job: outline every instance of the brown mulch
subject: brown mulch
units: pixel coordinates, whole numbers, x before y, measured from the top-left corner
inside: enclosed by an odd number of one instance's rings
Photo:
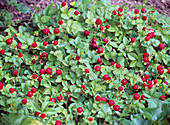
[[[24,22],[28,22],[26,21],[29,20],[31,16],[31,14],[24,14],[20,12],[18,12],[15,8],[15,6],[8,5],[6,1],[7,0],[0,0],[0,9],[5,9],[12,13],[13,15],[13,21],[15,21],[19,19],[20,20]],[[170,17],[170,0],[149,0],[148,6],[149,5],[151,5],[156,8],[157,11],[162,14],[166,14],[165,13]],[[19,4],[21,2],[23,3],[31,9],[29,10],[35,10],[33,6],[34,5],[43,9],[52,2],[51,1],[51,0],[17,0]],[[136,5],[140,5],[143,1],[144,0],[111,0],[111,4],[122,6],[122,5],[126,3],[130,4],[128,5],[129,9],[134,9]],[[62,4],[60,3],[64,0],[53,0],[55,2],[53,3]],[[69,3],[73,1],[74,0],[65,0],[65,2]]]

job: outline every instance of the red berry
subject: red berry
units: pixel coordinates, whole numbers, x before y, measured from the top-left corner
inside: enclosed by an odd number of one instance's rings
[[[157,70],[163,69],[164,68],[160,65],[158,65],[157,68]]]
[[[53,40],[53,45],[57,46],[58,45],[58,41],[56,39],[54,42]]]
[[[147,16],[143,16],[143,18],[142,18],[144,21],[147,20]]]
[[[117,15],[117,14],[116,10],[114,10],[111,12],[115,15]]]
[[[163,101],[165,100],[165,96],[163,95],[161,95],[159,99]]]
[[[103,31],[104,30],[104,26],[100,26],[99,30]]]
[[[82,107],[78,107],[77,110],[78,113],[82,113],[83,112],[83,108]]]
[[[68,4],[66,2],[62,2],[61,6],[62,4],[62,7],[64,7]]]
[[[103,62],[103,61],[100,57],[97,61],[99,64]]]
[[[32,93],[36,93],[36,88],[31,88]]]
[[[32,62],[34,64],[38,63],[37,62],[37,60],[33,59]]]
[[[123,91],[124,89],[121,85],[118,89],[119,91]]]
[[[159,47],[161,50],[165,48],[165,45],[162,43],[160,43],[158,47]]]
[[[103,53],[103,48],[101,47],[98,48],[98,52],[99,54]]]
[[[143,95],[142,94],[141,98],[143,101],[145,97],[146,98],[147,97]]]
[[[118,13],[119,18],[120,17],[124,15],[123,14]]]
[[[38,78],[37,77],[37,74],[33,74],[32,77],[34,79]]]
[[[98,39],[94,38],[92,40],[93,43],[96,43],[96,40]]]
[[[114,108],[115,111],[120,111],[120,106],[119,105],[115,105]]]
[[[11,93],[12,93],[16,90],[14,88],[10,88],[9,91]]]
[[[153,85],[151,84],[149,84],[148,87],[148,89],[152,89]]]
[[[12,44],[13,42],[13,36],[12,38],[8,38],[6,41],[7,44]]]
[[[54,31],[55,34],[57,34],[61,31],[57,28],[55,28]]]
[[[59,20],[58,23],[61,25],[64,23],[63,20]]]
[[[45,46],[49,45],[48,44],[48,42],[44,41],[43,44]]]
[[[35,48],[39,45],[35,42],[33,42],[32,45],[33,48]]]
[[[39,116],[44,119],[46,116],[46,115],[47,114],[43,113]]]
[[[1,81],[0,84],[0,89],[3,89],[4,85]]]
[[[57,75],[62,75],[62,71],[59,69],[57,69],[56,72]]]
[[[143,61],[146,62],[150,61],[149,60],[149,58],[147,57],[143,57]]]
[[[79,11],[77,10],[75,10],[74,14],[77,15],[79,14]]]
[[[108,104],[109,102],[109,106],[112,106],[116,103],[112,100],[109,100]]]
[[[145,57],[149,57],[149,53],[146,52],[142,55]]]
[[[109,29],[110,27],[110,25],[106,25],[106,29]]]
[[[86,86],[85,85],[81,85],[81,87],[84,91],[86,88]]]
[[[79,60],[82,58],[78,55],[77,54],[75,59],[79,61]]]
[[[40,73],[39,71],[40,74],[45,74],[46,70],[44,69],[40,69]]]
[[[120,82],[124,85],[128,84],[127,83],[127,80],[125,79],[124,79]]]
[[[117,70],[118,69],[122,68],[121,67],[121,66],[118,62],[116,65]]]
[[[56,120],[55,125],[62,125],[62,124],[60,120]]]
[[[135,14],[139,14],[139,10],[137,9],[135,9],[134,12]]]
[[[135,84],[134,86],[133,84],[133,89],[136,90],[140,89],[139,88],[139,86]]]
[[[159,74],[163,74],[164,73],[164,69],[159,69],[158,72]]]
[[[58,102],[59,101],[63,100],[63,96],[61,95],[57,97]]]
[[[15,75],[15,77],[18,73],[18,72],[15,68],[13,71],[13,75]]]
[[[135,42],[135,38],[133,36],[131,39],[132,44],[133,43]]]
[[[147,87],[148,85],[145,83],[143,83],[143,87]]]
[[[96,66],[95,69],[97,72],[101,70],[101,67],[100,66]]]
[[[152,84],[152,81],[150,80],[148,80],[148,84]]]
[[[167,85],[168,85],[168,82],[166,81],[163,82]]]
[[[48,55],[46,52],[43,52],[42,55],[42,57],[46,57],[47,59]]]
[[[140,95],[137,93],[136,92],[133,96],[134,99],[137,100],[140,98]]]
[[[149,35],[148,37],[147,35],[145,38],[145,41],[149,41],[150,39]]]
[[[32,91],[28,91],[27,95],[29,96],[27,97],[32,97],[33,96],[33,92]]]
[[[97,44],[95,43],[93,43],[91,44],[92,48],[97,48]]]
[[[35,112],[34,115],[34,116],[38,117],[40,113],[39,112]]]
[[[141,11],[142,13],[146,13],[146,9],[144,8],[142,8]]]
[[[100,25],[102,23],[101,19],[97,18],[95,23],[98,25]]]
[[[21,49],[22,43],[17,43],[17,47],[20,49]]]
[[[107,21],[107,19],[104,19],[106,20],[102,23],[106,23]]]
[[[109,75],[105,74],[103,77],[104,80],[109,80],[109,78],[110,80]]]
[[[89,69],[86,68],[85,71],[85,73],[90,73]]]
[[[18,55],[20,58],[24,56],[23,55],[22,53],[18,53],[20,54]]]
[[[2,55],[5,54],[5,50],[3,49],[1,49],[0,52]]]
[[[106,38],[105,38],[102,40],[106,43],[108,43],[110,41]]]
[[[121,8],[118,8],[119,13],[120,12],[123,12],[123,8],[119,7]]]
[[[136,20],[140,17],[136,16],[135,15],[134,20]]]
[[[41,76],[40,77],[39,75],[38,80],[40,83],[43,78],[42,76]]]
[[[96,96],[95,99],[97,102],[101,101],[101,97],[100,96]]]
[[[93,118],[91,117],[88,118],[89,121],[93,121]]]
[[[170,69],[167,69],[167,73],[170,74]]]
[[[46,70],[46,73],[51,75],[53,73],[52,68],[48,67]]]
[[[87,30],[85,30],[84,33],[85,36],[88,36],[89,35],[89,31]]]
[[[151,77],[147,74],[146,74],[143,76],[147,79],[149,79]]]
[[[159,82],[157,80],[153,80],[154,84],[157,84]]]
[[[142,30],[144,31],[148,28],[145,27],[144,26]]]
[[[104,97],[102,97],[101,100],[102,101],[106,102],[108,100]]]
[[[25,104],[27,103],[27,99],[25,97],[23,100],[22,98],[22,103]]]
[[[50,98],[49,102],[50,101],[56,103],[56,102],[55,98]]]
[[[112,60],[111,65],[114,66],[115,64],[114,60],[113,62]]]
[[[47,35],[49,33],[49,29],[48,28],[44,28],[42,31],[44,35]]]

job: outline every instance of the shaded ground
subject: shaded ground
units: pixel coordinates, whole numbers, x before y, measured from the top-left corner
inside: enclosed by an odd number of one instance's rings
[[[23,21],[21,22],[26,22],[30,19],[31,15],[29,14],[22,14],[22,13],[17,11],[14,6],[11,6],[6,3],[6,0],[0,0],[0,9],[6,9],[10,12],[13,13],[13,21],[15,21],[19,19]],[[157,9],[155,10],[159,10],[157,11],[162,14],[167,13],[167,14],[170,18],[170,0],[149,0],[148,6],[149,5],[151,5]],[[20,2],[24,3],[24,5],[28,6],[31,10],[35,10],[33,6],[34,5],[43,9],[52,2],[50,1],[52,0],[17,0],[19,4]],[[129,9],[134,9],[136,5],[142,4],[143,0],[111,0],[111,4],[120,5],[120,6],[126,3],[130,4],[128,5]],[[55,4],[56,3],[61,4],[61,3],[63,0],[53,0]],[[64,0],[65,2],[69,3],[73,1],[74,0]]]

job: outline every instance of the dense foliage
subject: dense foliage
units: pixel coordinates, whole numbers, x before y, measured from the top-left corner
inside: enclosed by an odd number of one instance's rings
[[[170,81],[170,26],[165,18],[151,7],[143,5],[137,6],[135,10],[129,11],[126,5],[119,7],[116,5],[110,5],[105,1],[99,1],[84,0],[73,2],[69,5],[63,1],[61,5],[52,3],[42,12],[37,13],[33,15],[33,23],[29,25],[25,23],[25,26],[19,26],[17,30],[10,25],[0,36],[0,123],[7,125],[31,125],[35,124],[58,125],[63,124],[72,125],[76,124],[80,125],[91,124],[96,125],[111,124],[118,125],[122,124],[143,125],[149,125],[153,124],[158,125],[167,125],[169,116],[170,106],[170,101],[168,97],[170,93],[169,85]]]

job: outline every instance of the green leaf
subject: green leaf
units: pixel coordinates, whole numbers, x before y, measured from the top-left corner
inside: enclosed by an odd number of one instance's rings
[[[127,54],[130,60],[136,60],[138,56],[134,53],[129,53]]]
[[[43,16],[42,18],[41,16],[41,21],[42,23],[46,23],[50,21],[50,16]]]

